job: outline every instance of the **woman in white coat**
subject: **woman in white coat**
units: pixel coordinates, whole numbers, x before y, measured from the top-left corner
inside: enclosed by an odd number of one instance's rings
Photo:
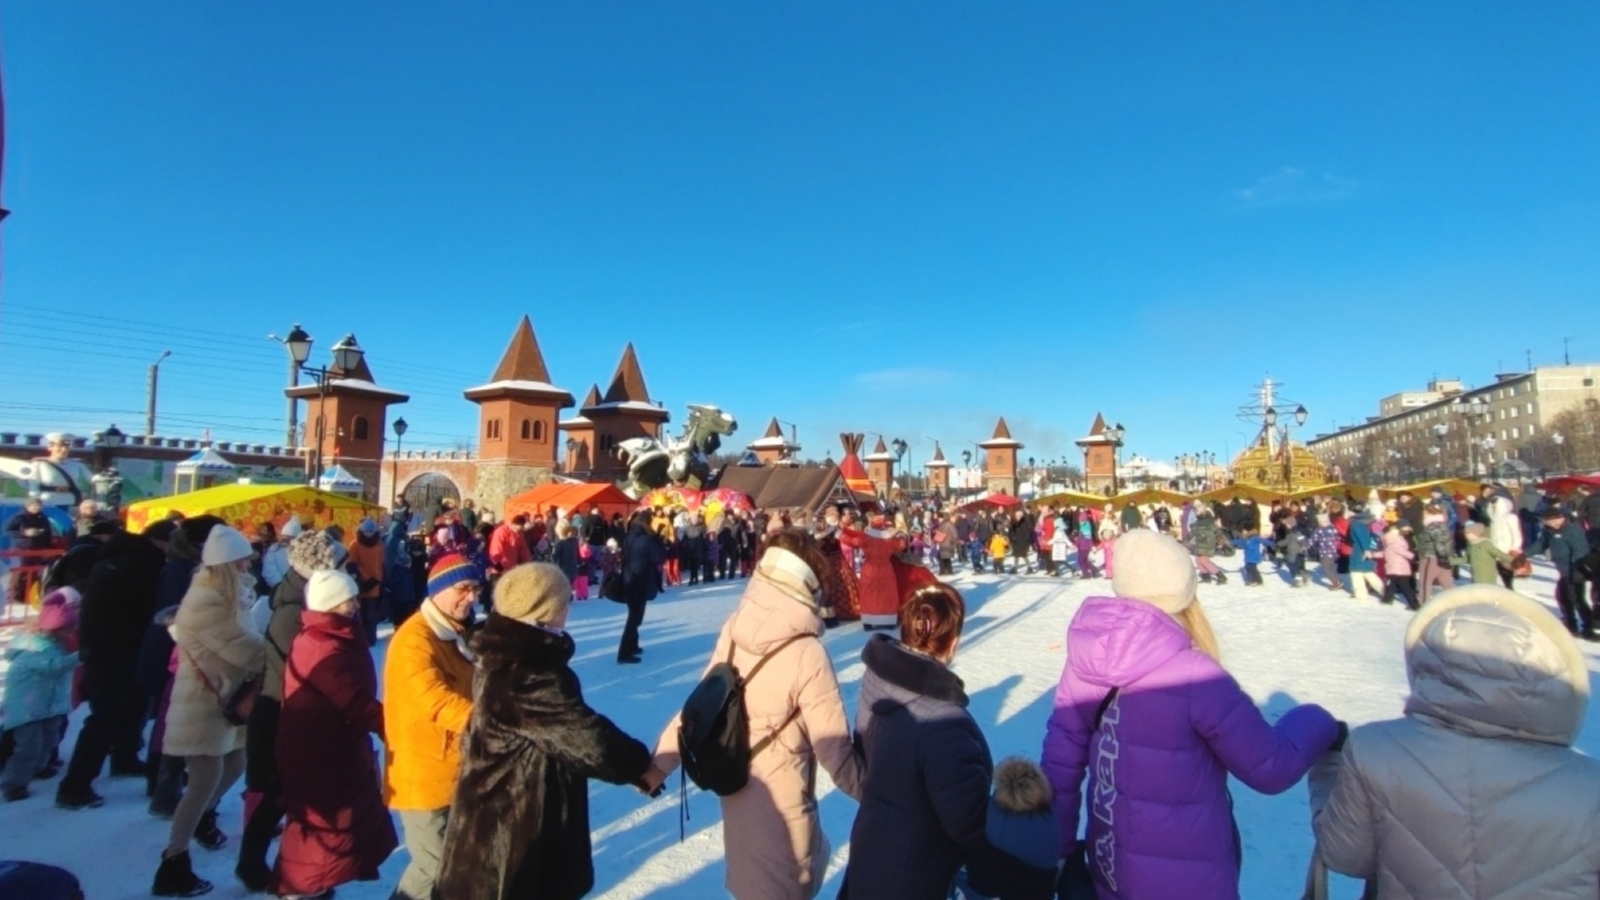
[[[1482,488],[1485,513],[1488,520],[1488,538],[1491,544],[1506,554],[1513,556],[1520,554],[1523,548],[1523,535],[1515,504],[1502,488],[1486,485]],[[1501,567],[1500,574],[1503,584],[1508,589],[1512,587],[1514,575],[1511,569]]]
[[[195,573],[170,629],[176,645],[177,668],[165,725],[164,754],[183,758],[189,775],[186,790],[173,818],[169,839],[151,890],[157,896],[194,896],[211,891],[211,884],[195,876],[188,851],[199,828],[205,847],[218,850],[225,842],[215,825],[216,805],[244,771],[245,726],[232,724],[224,716],[225,707],[242,683],[261,675],[264,667],[263,639],[245,624],[255,595],[248,572],[253,551],[247,539],[234,528],[219,526],[212,530],[203,548],[200,567]]]
[[[1321,859],[1332,870],[1375,882],[1376,896],[1389,900],[1449,898],[1453,900],[1595,898],[1600,895],[1600,762],[1571,748],[1585,718],[1590,682],[1584,657],[1558,620],[1537,602],[1495,585],[1471,585],[1436,594],[1412,620],[1405,637],[1410,693],[1403,718],[1361,726],[1351,733],[1336,766],[1320,765],[1312,771],[1313,808],[1329,797],[1313,821]]]

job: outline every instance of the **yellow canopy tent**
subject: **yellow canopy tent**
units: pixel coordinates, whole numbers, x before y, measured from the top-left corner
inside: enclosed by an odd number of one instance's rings
[[[1117,508],[1125,507],[1129,502],[1139,505],[1158,503],[1173,505],[1181,505],[1188,502],[1193,498],[1189,495],[1168,489],[1157,487],[1148,487],[1117,495],[1109,501]]]
[[[1348,492],[1350,496],[1360,499],[1365,499],[1370,490],[1370,487],[1349,483],[1330,483],[1297,489],[1288,495],[1289,499],[1305,500],[1318,495],[1334,498],[1342,501]]]
[[[1225,502],[1237,495],[1255,502],[1268,502],[1284,499],[1284,494],[1274,490],[1249,484],[1236,484],[1210,490],[1201,494],[1196,498],[1210,502],[1219,500]]]
[[[1386,499],[1394,497],[1403,492],[1409,492],[1421,500],[1429,496],[1435,487],[1441,488],[1446,496],[1452,497],[1458,493],[1470,498],[1477,498],[1482,488],[1482,482],[1461,478],[1450,478],[1425,481],[1407,485],[1378,488],[1380,495]]]
[[[1061,492],[1037,498],[1029,502],[1036,506],[1047,506],[1051,504],[1067,504],[1075,506],[1091,506],[1095,508],[1101,508],[1113,498],[1071,490]]]
[[[253,536],[258,523],[269,522],[280,530],[292,514],[298,514],[304,524],[318,529],[336,523],[349,534],[368,516],[377,517],[382,508],[351,497],[296,484],[260,485],[235,485],[213,487],[187,493],[137,502],[127,508],[127,527],[135,533],[175,512],[190,517],[209,514],[219,517],[248,536]]]

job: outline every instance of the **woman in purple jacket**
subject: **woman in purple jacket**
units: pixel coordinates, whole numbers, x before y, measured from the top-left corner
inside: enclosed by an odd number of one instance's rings
[[[1076,865],[1085,775],[1090,773],[1086,863],[1098,900],[1140,900],[1181,895],[1192,900],[1237,900],[1242,852],[1226,784],[1230,773],[1255,790],[1275,794],[1292,787],[1339,737],[1339,722],[1317,705],[1297,706],[1272,726],[1219,662],[1215,637],[1197,603],[1195,570],[1187,553],[1174,539],[1147,529],[1135,529],[1116,541],[1115,597],[1088,598],[1068,628],[1066,666],[1058,687],[1043,752],[1043,768],[1051,782],[1063,838],[1064,882],[1083,872]]]

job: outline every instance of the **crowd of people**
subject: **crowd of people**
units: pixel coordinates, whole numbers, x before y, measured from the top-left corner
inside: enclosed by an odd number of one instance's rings
[[[1310,775],[1319,860],[1395,897],[1592,896],[1600,889],[1600,769],[1572,749],[1588,696],[1588,670],[1570,634],[1593,640],[1600,496],[1530,499],[1490,485],[1477,497],[1322,498],[1261,506],[1240,495],[1217,505],[947,509],[918,503],[866,519],[840,508],[813,516],[732,509],[711,518],[671,507],[607,516],[597,509],[493,520],[466,503],[360,522],[351,536],[295,518],[248,535],[211,516],[167,519],[133,535],[91,509],[70,549],[47,575],[40,615],[8,651],[0,789],[7,801],[27,801],[35,782],[60,775],[54,803],[68,811],[99,808],[98,777],[143,777],[152,814],[171,821],[151,887],[156,896],[197,896],[213,888],[193,871],[191,850],[227,847],[216,806],[242,778],[247,812],[234,873],[247,888],[295,899],[328,897],[339,884],[379,878],[379,866],[403,842],[409,857],[394,900],[584,896],[593,885],[586,781],[594,778],[656,794],[684,761],[682,721],[672,717],[651,748],[587,705],[571,665],[570,605],[598,594],[626,605],[616,662],[638,664],[646,605],[663,590],[728,578],[746,582],[706,661],[749,675],[741,690],[750,743],[748,785],[721,796],[727,889],[737,899],[816,897],[830,856],[813,794],[818,765],[858,804],[843,898],[1139,898],[1171,896],[1237,898],[1241,858],[1227,778],[1275,794]],[[1404,719],[1348,729],[1325,709],[1306,704],[1270,723],[1230,675],[1199,601],[1198,585],[1226,579],[1214,557],[1239,553],[1245,583],[1258,585],[1269,562],[1289,585],[1322,584],[1417,609],[1405,642],[1412,692]],[[967,601],[946,579],[958,563],[982,571],[1107,580],[1072,618],[1065,665],[1037,760],[994,760],[951,664],[960,646]],[[867,630],[863,680],[852,718],[821,635],[857,618]],[[1527,558],[1544,553],[1556,568],[1560,620],[1508,588]],[[1465,811],[1492,840],[1471,846],[1444,824]],[[63,742],[68,713],[80,699],[89,711],[70,749]],[[393,625],[381,673],[371,651],[383,620]]]

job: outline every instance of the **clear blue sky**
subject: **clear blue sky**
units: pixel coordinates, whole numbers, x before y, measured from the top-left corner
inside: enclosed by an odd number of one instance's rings
[[[1565,335],[1577,360],[1600,359],[1593,323],[1600,308],[1600,6],[1591,2],[1217,3],[220,3],[10,2],[0,15],[7,125],[0,330],[0,425],[140,428],[146,366],[163,348],[163,432],[269,442],[282,436],[283,351],[263,338],[301,321],[325,349],[354,329],[382,382],[409,392],[413,447],[470,439],[476,418],[459,389],[486,380],[521,313],[531,313],[555,379],[576,394],[609,377],[625,341],[636,342],[652,392],[681,418],[684,402],[715,402],[737,413],[751,439],[772,415],[797,424],[808,456],[836,450],[839,430],[875,431],[912,440],[914,462],[986,437],[1001,413],[1036,457],[1068,455],[1098,409],[1127,426],[1129,450],[1162,457],[1199,449],[1237,451],[1245,431],[1233,411],[1268,370],[1312,411],[1311,432],[1375,412],[1378,396],[1447,375],[1482,384],[1497,370],[1559,361]]]

